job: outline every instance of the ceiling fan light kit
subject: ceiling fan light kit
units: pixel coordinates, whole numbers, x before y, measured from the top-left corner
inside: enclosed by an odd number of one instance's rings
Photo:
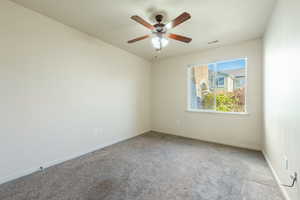
[[[159,51],[163,48],[168,45],[169,41],[167,38],[173,39],[179,41],[187,43],[191,42],[192,39],[187,37],[175,34],[167,34],[168,30],[175,27],[191,18],[190,14],[186,12],[184,12],[176,18],[167,24],[161,23],[163,19],[163,15],[156,15],[155,19],[156,19],[157,23],[154,25],[152,25],[140,17],[136,15],[130,18],[139,23],[152,31],[153,36],[151,40],[153,47],[158,51]],[[128,41],[128,43],[132,43],[151,37],[150,35],[144,35],[146,36],[139,37],[132,40]]]
[[[167,46],[169,42],[168,39],[164,38],[162,35],[158,35],[154,37],[151,40],[153,47],[158,51],[160,51],[163,47]]]

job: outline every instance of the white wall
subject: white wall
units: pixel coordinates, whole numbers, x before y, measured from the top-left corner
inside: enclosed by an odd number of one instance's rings
[[[288,183],[288,176],[296,170],[300,175],[300,104],[300,86],[299,82],[300,78],[300,7],[300,0],[279,0],[276,6],[264,40],[264,134],[264,150],[279,178],[282,183]],[[292,200],[300,200],[300,185],[298,180],[298,188],[291,189],[285,188]],[[285,155],[289,161],[289,170],[285,170],[284,159]]]
[[[150,130],[150,63],[133,55],[66,26],[6,0],[0,0],[0,93],[0,183],[34,171],[40,166],[47,166],[99,148]]]
[[[218,48],[212,49],[178,57],[173,57],[159,61],[153,64],[152,71],[152,129],[158,131],[173,134],[209,141],[254,149],[261,149],[261,97],[261,93],[262,43],[259,39]],[[240,115],[208,113],[192,113],[186,111],[187,103],[187,68],[189,64],[206,64],[210,62],[226,60],[244,57],[248,57],[248,87],[247,106],[249,115]]]

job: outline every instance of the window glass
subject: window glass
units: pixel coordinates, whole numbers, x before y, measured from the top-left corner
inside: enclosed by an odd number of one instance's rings
[[[246,112],[245,100],[246,98],[245,94],[246,88],[246,59],[236,59],[238,60],[225,61],[196,66],[189,68],[189,76],[190,80],[189,89],[189,108],[193,110],[206,110],[224,112]]]
[[[191,76],[191,108],[194,109],[199,109],[214,110],[215,108],[214,87],[214,83],[215,65],[213,64],[211,65],[203,65],[191,68],[190,70]]]

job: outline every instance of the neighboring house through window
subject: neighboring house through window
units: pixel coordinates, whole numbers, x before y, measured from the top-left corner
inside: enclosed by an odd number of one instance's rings
[[[242,77],[237,77],[235,81],[235,86],[234,84],[235,89],[237,89],[242,88],[245,84],[245,77],[241,76]]]
[[[224,61],[206,64],[207,65],[197,65],[189,67],[188,71],[189,81],[189,93],[188,110],[199,111],[204,111],[206,110],[220,112],[233,112],[235,113],[246,112],[246,59],[235,59],[237,60]]]

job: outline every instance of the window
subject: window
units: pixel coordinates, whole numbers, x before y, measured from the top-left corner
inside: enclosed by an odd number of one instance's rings
[[[221,76],[223,77],[217,77],[216,82],[216,86],[219,88],[224,88],[225,77]]]
[[[246,112],[246,69],[247,59],[235,59],[237,60],[224,61],[206,64],[204,65],[195,65],[188,68],[188,85],[189,89],[188,98],[188,110],[195,111],[229,112],[232,113],[242,113]]]

